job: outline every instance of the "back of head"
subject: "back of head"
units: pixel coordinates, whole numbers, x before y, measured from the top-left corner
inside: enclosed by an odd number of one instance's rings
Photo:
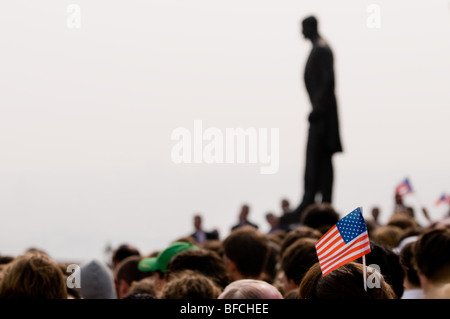
[[[97,260],[91,260],[80,267],[81,293],[82,299],[116,299],[117,297],[115,289],[113,276],[111,270],[103,263]]]
[[[403,233],[403,231],[400,227],[391,225],[381,225],[371,232],[371,240],[379,244],[392,249],[398,246],[401,237]]]
[[[413,252],[414,242],[410,242],[406,244],[405,244],[400,251],[399,255],[400,257],[400,262],[403,267],[406,276],[409,282],[415,286],[420,287],[420,282],[416,269],[414,268],[413,261]]]
[[[322,274],[319,263],[316,263],[305,275],[300,284],[299,291],[299,299],[395,299],[396,297],[390,285],[385,282],[381,274],[377,273],[379,280],[380,286],[371,288],[364,289],[363,278],[363,265],[355,262],[351,262],[341,266],[324,276]],[[377,271],[375,270],[371,271],[367,270],[367,277]]]
[[[394,213],[390,218],[387,223],[386,225],[399,227],[400,229],[405,230],[409,228],[413,228],[418,227],[418,224],[415,219],[408,214],[404,213]]]
[[[423,275],[431,282],[435,284],[442,283],[450,283],[450,229],[446,228],[437,228],[425,232],[419,236],[413,247],[414,257],[414,263],[419,273]]]
[[[179,253],[168,263],[166,270],[166,275],[169,280],[172,275],[180,271],[189,270],[195,270],[209,277],[223,289],[227,285],[229,284],[230,280],[227,273],[224,261],[216,252],[204,249],[200,249],[196,250],[187,250]]]
[[[217,299],[283,299],[283,297],[279,290],[274,286],[262,280],[246,279],[237,280],[229,284],[220,295]]]
[[[164,286],[161,294],[160,299],[194,299],[198,300],[209,299],[217,299],[222,290],[214,281],[207,276],[197,271],[188,270],[178,272],[172,276],[170,278]]]
[[[18,257],[6,265],[1,274],[0,287],[0,299],[66,299],[67,295],[65,278],[60,266],[48,257],[48,255],[39,253],[26,253]]]
[[[320,239],[323,235],[321,231],[318,230],[308,226],[300,226],[288,232],[285,236],[281,245],[280,253],[282,255],[289,245],[290,245],[296,241],[301,238],[307,238]]]
[[[133,256],[140,256],[140,254],[139,250],[135,247],[131,245],[127,244],[121,244],[120,246],[115,249],[112,255],[112,262],[114,267],[118,265],[121,261],[128,257]]]
[[[302,25],[313,29],[316,30],[318,29],[318,22],[316,17],[311,15],[307,17],[302,20]]]
[[[312,37],[318,33],[318,22],[315,16],[309,16],[305,18],[302,21],[303,35],[304,33],[305,37],[310,38]]]
[[[145,277],[140,280],[136,281],[134,281],[131,285],[129,290],[129,294],[140,294],[138,293],[149,294],[155,296],[157,294],[155,286],[155,278],[153,277]]]
[[[207,240],[203,243],[202,243],[200,247],[204,249],[216,252],[220,257],[222,257],[224,252],[223,253],[223,248],[222,241],[218,239],[210,239],[212,240]]]
[[[331,204],[322,203],[320,204],[312,204],[307,207],[302,215],[301,220],[301,224],[316,229],[320,231],[324,234],[333,226],[340,220],[339,215]]]
[[[120,262],[117,266],[115,270],[115,277],[117,281],[123,280],[129,285],[131,285],[133,281],[138,281],[143,278],[147,276],[147,273],[143,272],[138,269],[138,265],[141,259],[141,256],[129,256]]]
[[[301,281],[305,274],[310,268],[314,264],[319,261],[318,260],[315,244],[316,245],[317,240],[312,238],[300,238],[291,245],[286,250],[283,254],[281,260],[281,267],[285,274],[288,279],[292,279],[298,285]]]
[[[403,268],[400,262],[400,258],[393,250],[378,243],[370,240],[370,247],[371,251],[366,256],[365,254],[367,266],[373,264],[378,266],[380,271],[387,283],[391,286],[395,293],[399,299],[403,295],[404,287],[403,288],[404,273]],[[362,258],[361,257],[356,260],[356,262],[362,263]]]
[[[224,252],[227,258],[233,261],[241,275],[248,278],[255,278],[259,277],[263,269],[267,255],[269,250],[268,245],[268,239],[258,230],[250,226],[243,226],[231,232],[223,242]]]

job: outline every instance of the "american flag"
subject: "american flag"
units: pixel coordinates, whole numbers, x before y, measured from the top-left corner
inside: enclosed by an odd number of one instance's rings
[[[370,252],[370,244],[365,221],[362,215],[361,207],[358,207],[338,221],[327,233],[322,236],[316,244],[316,251],[323,276],[327,275],[331,271]]]
[[[450,195],[442,194],[440,198],[436,201],[435,205],[440,205],[441,203],[445,203],[450,204]]]
[[[408,194],[413,192],[411,185],[408,178],[405,178],[401,183],[396,186],[395,193],[400,195],[402,197]]]

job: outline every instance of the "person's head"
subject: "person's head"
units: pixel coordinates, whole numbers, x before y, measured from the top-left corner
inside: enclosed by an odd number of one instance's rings
[[[12,261],[5,265],[0,275],[0,299],[65,299],[68,297],[66,287],[66,282],[65,277],[59,265],[51,259],[48,255],[39,253],[26,253],[17,257]]]
[[[240,211],[239,218],[240,221],[246,221],[248,217],[249,213],[250,210],[248,205],[247,204],[243,204]]]
[[[281,260],[281,268],[284,274],[283,283],[283,293],[286,293],[293,289],[297,289],[302,279],[311,266],[318,262],[316,247],[317,240],[312,238],[300,238],[287,248],[283,254]]]
[[[172,274],[168,279],[160,295],[160,299],[189,299],[193,300],[216,299],[221,294],[222,290],[211,278],[198,271],[190,270],[184,270]]]
[[[364,273],[362,264],[354,262],[349,262],[332,271],[323,277],[319,263],[314,264],[308,271],[303,278],[298,289],[299,293],[299,299],[396,299],[396,296],[390,285],[385,281],[383,275],[379,273],[374,269],[367,267],[367,281],[370,281],[369,276],[373,276],[376,272],[379,283],[379,287],[375,286],[371,288],[367,287],[365,291],[363,277]]]
[[[199,249],[197,245],[187,242],[178,241],[171,244],[161,252],[155,257],[143,258],[140,261],[138,265],[139,270],[143,272],[160,272],[161,274],[165,274],[167,266],[173,257],[175,257],[177,254],[190,249]]]
[[[198,246],[189,242],[180,241],[176,241],[171,244],[155,257],[142,258],[138,265],[139,270],[143,272],[151,272],[153,277],[155,278],[155,287],[158,298],[160,293],[165,284],[165,275],[167,266],[173,257],[175,257],[177,254],[187,250],[194,249],[198,249]]]
[[[284,198],[281,201],[281,207],[283,212],[289,212],[290,210],[290,203],[288,199]]]
[[[153,277],[145,277],[137,281],[133,281],[129,290],[129,294],[138,294],[140,293],[154,295],[156,298],[157,292],[155,288],[155,278]]]
[[[198,214],[194,216],[193,221],[194,226],[195,230],[201,230],[202,228],[202,219],[201,215],[198,215]]]
[[[391,217],[386,224],[388,226],[395,226],[400,228],[403,230],[405,230],[409,228],[416,228],[419,226],[415,219],[408,214],[404,213],[394,213]]]
[[[223,244],[227,270],[231,280],[244,279],[259,279],[265,263],[269,249],[268,246],[268,239],[258,230],[250,226],[243,226],[233,231],[224,239]]]
[[[395,203],[398,205],[403,205],[403,198],[401,194],[397,192],[396,192],[394,196]]]
[[[333,226],[337,223],[340,219],[339,215],[331,204],[327,203],[322,203],[320,204],[312,204],[308,206],[302,214],[301,219],[301,224],[316,229],[320,231],[324,234]]]
[[[262,280],[248,279],[243,279],[232,282],[228,285],[223,291],[217,299],[283,299],[283,297],[279,290],[274,286],[267,282]]]
[[[146,276],[146,274],[138,269],[138,265],[141,259],[141,256],[130,256],[121,261],[117,266],[114,273],[115,286],[118,299],[124,298],[129,292],[131,286],[134,281],[138,281]]]
[[[222,241],[218,239],[211,239],[213,240],[208,240],[201,244],[200,247],[204,249],[206,249],[212,251],[216,253],[222,258],[224,253],[223,250],[223,248]]]
[[[272,284],[276,278],[278,269],[279,261],[280,243],[277,242],[270,239],[269,235],[267,235],[268,241],[268,252],[267,256],[261,275],[259,279],[264,280]]]
[[[392,225],[382,225],[371,231],[371,240],[376,242],[391,249],[397,247],[398,243],[403,231],[400,227]]]
[[[400,258],[400,262],[403,268],[405,274],[404,285],[405,288],[420,288],[421,284],[416,270],[413,264],[413,249],[415,240],[404,245],[401,249],[399,253]]]
[[[318,23],[317,19],[313,16],[305,17],[302,21],[302,33],[306,39],[313,39],[318,36]]]
[[[265,215],[266,219],[266,220],[272,229],[277,228],[279,225],[279,218],[276,216],[271,212],[270,212]]]
[[[413,247],[414,261],[414,265],[417,270],[420,281],[425,294],[428,297],[434,293],[436,287],[450,284],[450,229],[446,228],[436,228],[425,232],[419,236]]]
[[[281,256],[287,248],[296,241],[301,238],[307,238],[320,239],[323,235],[321,231],[318,230],[311,227],[305,226],[300,226],[288,232],[283,239],[281,246],[280,252]]]
[[[378,206],[374,206],[376,207],[373,207],[371,212],[373,220],[376,222],[378,221],[380,213],[380,210]]]
[[[226,269],[224,260],[216,252],[205,249],[200,249],[196,250],[191,249],[183,251],[173,257],[167,266],[166,273],[167,281],[172,276],[178,272],[186,270],[195,270],[209,277],[222,289],[229,284],[230,280]]]
[[[139,250],[135,247],[129,244],[121,244],[113,251],[112,256],[112,265],[114,269],[121,261],[130,256],[140,256],[140,254]]]
[[[80,270],[80,274],[81,286],[80,291],[83,299],[116,299],[117,296],[114,283],[114,279],[113,274],[110,268],[104,263],[98,260],[94,259],[81,265]]]
[[[368,265],[377,265],[379,268],[379,272],[383,275],[384,279],[392,288],[397,297],[397,298],[401,298],[403,294],[404,289],[403,285],[404,273],[403,269],[401,265],[399,256],[392,249],[382,245],[376,242],[371,240],[370,245],[371,252],[365,255],[366,263]],[[362,259],[361,257],[354,261],[357,262],[362,263]]]

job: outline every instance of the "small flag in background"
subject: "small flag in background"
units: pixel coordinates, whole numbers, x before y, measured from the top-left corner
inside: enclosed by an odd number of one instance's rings
[[[400,195],[402,197],[408,194],[413,192],[411,185],[408,178],[406,178],[398,185],[397,186],[395,190],[395,193]]]
[[[323,276],[327,275],[329,272],[370,252],[370,244],[365,221],[362,215],[362,210],[360,206],[353,211],[342,218],[324,235],[319,240],[316,244],[316,251]]]
[[[441,204],[444,203],[450,204],[450,195],[442,194],[440,198],[437,200],[435,204],[436,206]]]

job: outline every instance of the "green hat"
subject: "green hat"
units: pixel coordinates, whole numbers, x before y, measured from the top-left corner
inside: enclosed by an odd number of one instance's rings
[[[176,242],[173,243],[163,251],[156,257],[149,258],[145,258],[140,261],[138,265],[138,270],[145,272],[150,271],[154,271],[158,270],[164,273],[168,264],[173,257],[177,254],[183,251],[190,249],[199,249],[196,245],[186,242]]]

